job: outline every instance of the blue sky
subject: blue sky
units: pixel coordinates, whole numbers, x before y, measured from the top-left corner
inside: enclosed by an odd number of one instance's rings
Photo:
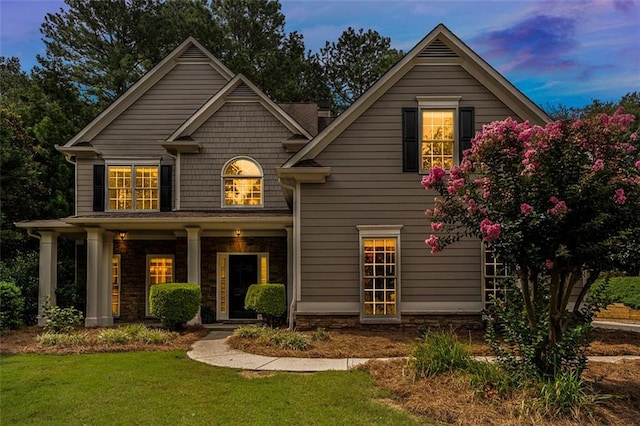
[[[480,0],[474,1],[452,0],[446,1],[424,0],[349,0],[345,1],[281,0],[288,30],[303,33],[307,48],[315,51],[324,45],[325,40],[335,41],[346,27],[373,29],[392,39],[393,47],[407,51],[439,23],[443,23],[534,101],[542,106],[551,105],[581,106],[590,103],[592,99],[617,100],[626,93],[640,89],[640,0]],[[0,0],[0,56],[19,56],[25,70],[35,65],[35,55],[45,53],[39,29],[46,13],[53,13],[65,6],[62,0]]]

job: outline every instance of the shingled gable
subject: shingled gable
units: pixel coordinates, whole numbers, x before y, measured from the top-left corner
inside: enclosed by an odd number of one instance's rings
[[[74,137],[58,150],[66,153],[81,142],[90,141],[103,130],[123,112],[166,75],[179,63],[200,62],[205,60],[222,76],[228,81],[232,79],[234,74],[195,39],[193,37],[189,37],[117,99]]]
[[[342,114],[297,153],[290,158],[281,168],[288,168],[295,167],[299,162],[314,158],[320,153],[337,137],[345,130],[377,100],[415,66],[422,64],[456,64],[461,66],[489,90],[493,93],[507,106],[516,113],[523,116],[539,118],[540,123],[545,123],[551,120],[549,116],[496,70],[449,30],[444,24],[439,24],[359,98]]]
[[[280,107],[270,99],[256,86],[241,74],[238,74],[213,96],[172,134],[162,146],[173,146],[171,143],[190,136],[223,106],[229,99],[238,100],[254,100],[260,103],[264,107],[290,131],[294,134],[302,135],[309,141],[313,136]]]

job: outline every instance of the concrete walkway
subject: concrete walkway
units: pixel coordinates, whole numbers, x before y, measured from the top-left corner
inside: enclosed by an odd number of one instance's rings
[[[215,366],[260,371],[315,372],[333,370],[348,370],[367,362],[371,358],[345,358],[337,359],[315,358],[274,357],[250,354],[229,347],[226,340],[233,332],[230,328],[222,330],[213,330],[203,339],[195,343],[191,350],[187,352],[188,357],[194,360]],[[593,356],[588,359],[595,362],[619,363],[625,360],[640,360],[640,356]],[[476,357],[476,359],[486,361],[493,361],[493,357]],[[640,332],[640,325],[635,325],[632,331]],[[381,360],[389,360],[393,358],[375,358]]]

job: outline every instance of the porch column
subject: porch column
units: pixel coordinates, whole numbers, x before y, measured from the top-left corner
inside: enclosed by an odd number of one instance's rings
[[[56,305],[56,297],[55,292],[57,285],[57,233],[50,231],[40,231],[40,246],[39,269],[39,285],[38,308],[38,325],[43,326],[46,321],[41,317],[42,309],[48,298],[51,306]]]
[[[201,229],[198,227],[186,227],[187,235],[187,282],[190,283],[201,285]],[[192,320],[187,323],[190,325],[201,324],[201,319],[199,311]]]
[[[87,228],[87,274],[86,309],[85,326],[90,327],[98,326],[100,322],[99,302],[100,298],[100,282],[103,281],[103,270],[102,266],[103,260],[103,233],[101,229],[97,228]]]
[[[101,279],[98,285],[99,292],[98,299],[98,326],[109,326],[113,325],[112,302],[112,272],[111,268],[113,255],[113,239],[115,235],[113,232],[105,232],[103,235],[101,273]]]

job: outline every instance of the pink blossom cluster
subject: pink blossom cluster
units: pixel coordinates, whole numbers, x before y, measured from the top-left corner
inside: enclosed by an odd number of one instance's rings
[[[486,218],[485,217],[480,224],[480,231],[484,236],[483,241],[490,242],[500,237],[501,226],[498,222],[494,224],[490,219]]]
[[[439,244],[439,239],[438,237],[434,235],[430,235],[430,237],[429,238],[425,240],[425,244],[429,245],[431,248],[431,253],[433,254],[438,252],[442,250],[442,246],[441,248]]]
[[[626,197],[624,189],[620,188],[619,188],[615,190],[614,201],[617,204],[621,205],[625,203],[626,201]]]
[[[447,173],[439,166],[435,166],[431,168],[429,175],[423,176],[421,182],[425,189],[431,189],[437,184],[443,181]]]
[[[564,217],[568,213],[568,208],[565,201],[560,200],[555,196],[553,196],[548,200],[555,205],[552,208],[548,209],[548,213],[549,213],[560,218]]]
[[[604,167],[604,161],[601,159],[597,159],[591,168],[592,171],[596,172],[602,170]]]
[[[522,215],[527,216],[534,211],[534,207],[526,203],[522,203],[520,206],[520,211]]]

